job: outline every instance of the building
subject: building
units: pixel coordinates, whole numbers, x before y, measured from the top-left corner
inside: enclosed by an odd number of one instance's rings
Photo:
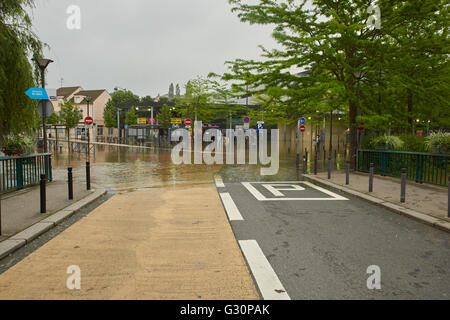
[[[69,101],[83,113],[83,120],[80,121],[80,126],[84,126],[84,118],[90,115],[94,120],[94,129],[91,133],[91,137],[104,136],[108,134],[104,125],[103,113],[107,103],[111,98],[110,94],[105,89],[95,90],[85,90],[80,86],[76,86],[74,87],[64,87],[57,89],[57,100],[53,102],[55,112],[59,112],[64,101]],[[89,109],[88,111],[86,97],[90,97]],[[80,133],[75,131],[72,135],[76,136]],[[114,135],[110,131],[110,135]]]

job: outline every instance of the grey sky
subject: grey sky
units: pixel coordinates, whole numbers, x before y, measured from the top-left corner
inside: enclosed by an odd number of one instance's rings
[[[55,63],[49,66],[47,79],[48,87],[60,87],[60,77],[64,78],[63,86],[81,85],[85,89],[105,89],[112,91],[116,85],[130,90],[141,96],[163,94],[167,93],[170,82],[179,83],[184,93],[184,83],[198,75],[206,76],[210,72],[220,73],[225,71],[224,61],[236,58],[258,58],[260,54],[259,44],[269,47],[274,47],[275,43],[271,36],[271,28],[266,26],[250,25],[239,21],[226,0],[54,0],[36,0],[36,7],[33,11],[34,29],[43,42],[49,43],[51,49],[46,51],[47,56],[54,59]],[[66,26],[68,15],[66,11],[69,5],[78,5],[81,9],[81,30],[69,30]]]

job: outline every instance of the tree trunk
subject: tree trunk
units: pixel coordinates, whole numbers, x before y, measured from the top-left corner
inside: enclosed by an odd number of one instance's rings
[[[413,110],[413,98],[412,91],[413,90],[409,89],[407,91],[407,105],[408,123],[411,131],[412,129],[413,131],[413,120],[412,116]]]

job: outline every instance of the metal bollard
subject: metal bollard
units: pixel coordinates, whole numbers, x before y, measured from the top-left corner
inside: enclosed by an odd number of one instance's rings
[[[316,150],[315,154],[314,163],[314,175],[317,175],[318,167],[317,169],[318,165],[318,155]]]
[[[303,174],[306,174],[307,164],[307,162],[306,157],[303,157]]]
[[[450,219],[450,174],[448,177],[448,216]],[[1,214],[1,207],[0,209],[0,216]]]
[[[349,183],[350,167],[350,161],[347,160],[346,165],[346,185],[350,184]]]
[[[370,167],[369,182],[369,192],[373,192],[373,187],[374,171],[374,164],[372,163],[370,163]]]
[[[401,179],[401,191],[400,202],[404,203],[406,199],[406,168],[402,168]]]
[[[332,166],[331,158],[328,158],[328,179],[331,179],[331,164]]]
[[[41,213],[46,213],[46,176],[45,174],[41,174],[40,177],[40,203]]]
[[[296,155],[296,168],[300,168],[300,155],[298,152]]]
[[[91,190],[90,175],[90,162],[86,162],[86,178],[87,190]]]
[[[73,182],[72,167],[69,167],[68,170],[68,196],[69,200],[73,200]]]

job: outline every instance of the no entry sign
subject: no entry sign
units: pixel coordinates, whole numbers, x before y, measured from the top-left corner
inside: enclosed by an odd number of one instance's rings
[[[188,118],[184,120],[184,124],[187,126],[190,126],[192,124],[192,120]]]
[[[94,121],[92,117],[89,116],[84,119],[85,124],[89,126],[93,124]]]
[[[300,128],[300,132],[303,132],[301,133],[305,132],[306,128],[305,125],[300,125],[299,130]]]

